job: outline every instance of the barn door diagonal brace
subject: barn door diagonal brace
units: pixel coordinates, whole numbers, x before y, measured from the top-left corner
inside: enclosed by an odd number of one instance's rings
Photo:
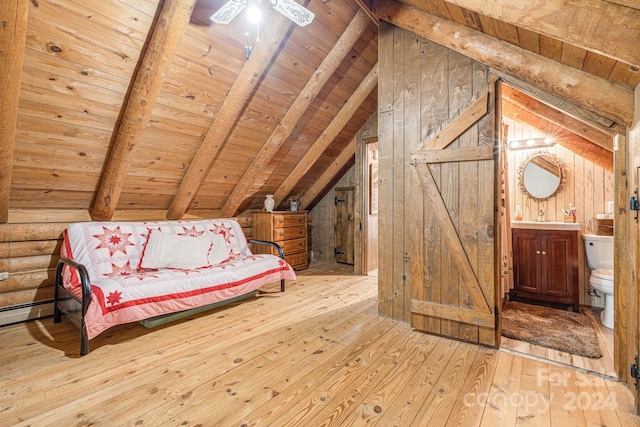
[[[416,164],[416,168],[425,191],[425,194],[429,199],[434,211],[435,215],[443,233],[443,236],[451,250],[453,260],[458,267],[464,285],[467,291],[472,307],[480,312],[491,313],[491,306],[488,302],[480,287],[478,279],[474,271],[450,217],[448,211],[429,168],[427,164]]]

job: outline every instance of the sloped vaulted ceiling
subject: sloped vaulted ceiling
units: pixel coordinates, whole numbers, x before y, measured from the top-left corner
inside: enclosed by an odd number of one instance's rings
[[[91,3],[77,0],[41,0],[29,2],[24,62],[22,70],[9,199],[11,209],[37,208],[92,209],[97,219],[106,219],[118,209],[144,209],[167,210],[177,203],[177,216],[198,209],[218,211],[231,215],[261,205],[264,195],[276,193],[289,174],[317,140],[327,146],[308,162],[305,172],[282,196],[307,190],[320,176],[336,155],[344,149],[375,110],[377,102],[376,84],[358,90],[377,64],[377,29],[375,21],[363,15],[355,1],[307,1],[303,3],[317,16],[310,26],[296,27],[265,4],[260,38],[249,61],[245,56],[246,21],[239,17],[227,25],[211,24],[195,17],[180,25],[176,12],[165,12],[177,3],[200,10],[216,10],[225,2],[220,0],[108,0]],[[262,151],[263,155],[248,179],[240,181]],[[322,63],[341,40],[342,46],[328,65]],[[197,176],[181,189],[192,164]],[[358,23],[347,41],[341,38],[355,19]],[[209,136],[215,149],[203,154],[201,149]],[[178,39],[172,55],[168,47],[171,37]],[[269,140],[275,148],[265,154],[263,147]],[[348,103],[355,93],[361,93],[357,102]],[[253,83],[238,82],[249,75]],[[154,72],[156,80],[144,79]],[[234,193],[233,206],[226,204]],[[319,68],[326,74],[317,78]],[[158,85],[155,97],[152,85]],[[223,108],[225,102],[234,108]],[[254,63],[263,61],[262,68]]]
[[[374,16],[406,28],[486,64],[509,83],[607,134],[624,131],[633,114],[633,90],[640,81],[640,5],[634,0],[552,0],[524,2],[517,0],[342,0],[299,0],[317,16],[306,28],[288,24],[264,2],[266,18],[250,61],[245,56],[246,21],[239,17],[227,25],[210,24],[208,16],[223,5],[226,0],[6,0],[0,6],[4,24],[0,39],[3,87],[0,186],[0,221],[6,221],[8,210],[37,208],[90,210],[95,218],[106,219],[116,210],[147,209],[166,211],[170,218],[203,210],[231,216],[260,206],[265,194],[277,194],[280,200],[309,189],[348,146],[359,129],[376,110],[377,25]],[[189,7],[188,17],[168,10],[172,8]]]

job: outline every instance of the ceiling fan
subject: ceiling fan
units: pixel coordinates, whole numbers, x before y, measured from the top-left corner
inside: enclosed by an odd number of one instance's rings
[[[312,22],[315,16],[313,13],[293,0],[267,0],[275,10],[281,13],[301,27],[305,26]],[[210,17],[213,22],[221,24],[228,24],[241,12],[248,6],[260,6],[263,0],[230,0]]]

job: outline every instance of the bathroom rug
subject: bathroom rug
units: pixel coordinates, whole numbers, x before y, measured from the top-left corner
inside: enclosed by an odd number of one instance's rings
[[[502,336],[565,352],[591,358],[601,358],[602,354],[598,344],[596,332],[591,319],[587,315],[540,306],[508,301],[504,306],[501,315]]]

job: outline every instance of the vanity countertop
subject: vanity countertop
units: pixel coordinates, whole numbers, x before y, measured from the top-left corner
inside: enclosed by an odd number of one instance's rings
[[[563,230],[574,231],[581,230],[581,223],[570,223],[550,221],[543,222],[535,221],[511,221],[511,228],[530,229],[557,230]]]

